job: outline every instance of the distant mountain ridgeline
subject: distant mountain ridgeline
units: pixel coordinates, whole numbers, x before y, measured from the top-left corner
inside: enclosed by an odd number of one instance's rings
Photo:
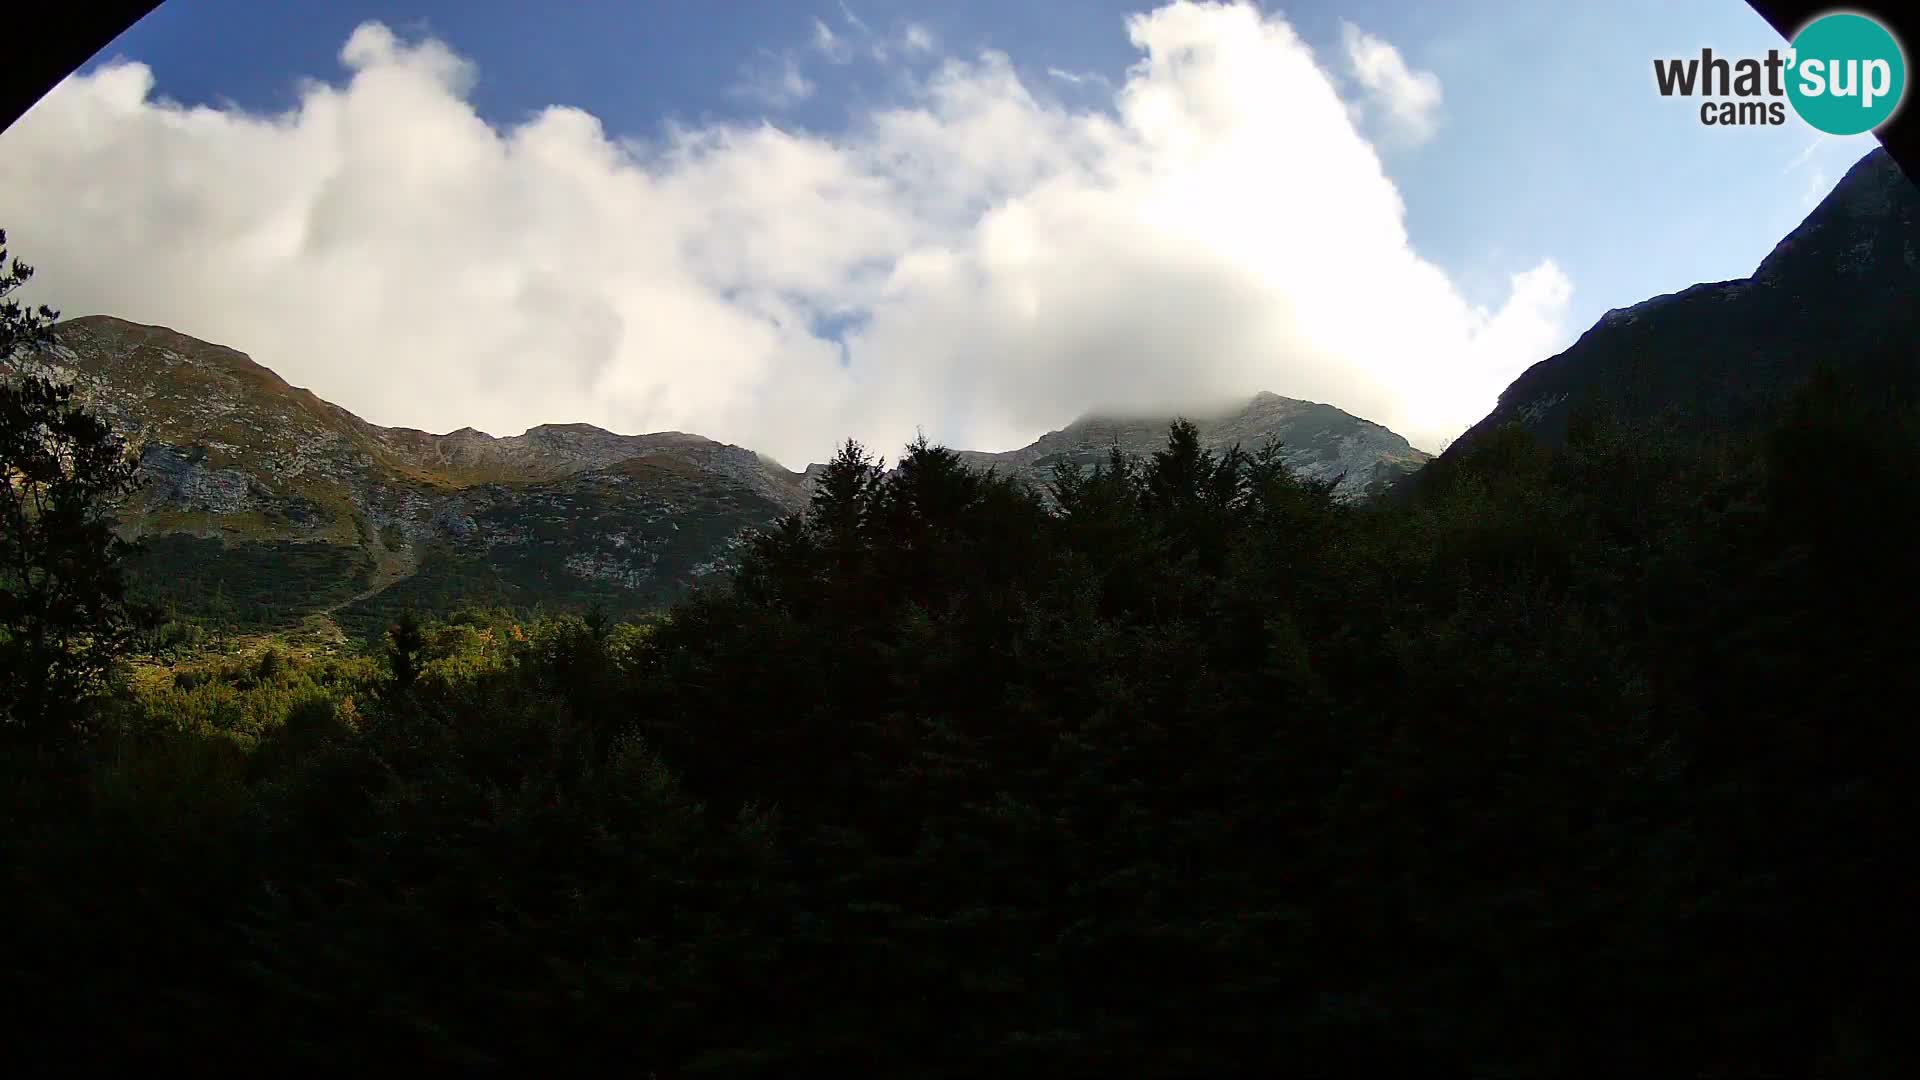
[[[565,609],[597,604],[618,615],[655,610],[730,565],[752,531],[805,506],[817,466],[796,474],[750,450],[679,432],[623,436],[584,424],[546,425],[504,439],[467,428],[443,435],[374,425],[286,381],[240,352],[171,331],[100,315],[61,322],[55,348],[15,364],[75,385],[82,399],[126,433],[140,455],[147,486],[122,512],[125,529],[147,540],[138,579],[178,616],[242,625],[281,625],[321,612],[365,630],[407,608],[443,612],[466,605]],[[1345,499],[1419,467],[1428,457],[1388,430],[1328,406],[1262,393],[1239,408],[1197,419],[1209,447],[1281,445],[1289,467],[1318,479],[1341,479]],[[971,465],[998,467],[1044,489],[1061,460],[1091,467],[1116,447],[1138,458],[1163,445],[1171,416],[1156,420],[1083,419],[1018,451],[962,454]]]
[[[1418,470],[1431,457],[1391,430],[1331,406],[1262,392],[1243,405],[1211,414],[1192,416],[1206,448],[1219,453],[1235,446],[1252,453],[1271,442],[1280,445],[1282,459],[1293,473],[1315,480],[1339,481],[1335,497],[1351,502]],[[1002,453],[962,452],[963,461],[980,468],[993,468],[1043,486],[1053,478],[1056,465],[1069,464],[1086,471],[1107,461],[1113,448],[1136,460],[1165,447],[1170,418],[1121,419],[1091,416],[1044,436],[1027,447]]]

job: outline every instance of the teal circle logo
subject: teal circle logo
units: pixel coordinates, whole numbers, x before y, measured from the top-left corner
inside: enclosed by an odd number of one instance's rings
[[[1869,17],[1850,13],[1832,13],[1807,24],[1791,41],[1793,52],[1787,94],[1796,112],[1811,126],[1825,133],[1844,136],[1868,132],[1885,122],[1899,106],[1905,87],[1905,58],[1898,42],[1888,30]]]

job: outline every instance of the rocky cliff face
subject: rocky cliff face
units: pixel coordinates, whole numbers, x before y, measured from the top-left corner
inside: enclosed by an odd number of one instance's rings
[[[122,512],[127,531],[159,540],[148,575],[169,599],[191,613],[207,605],[210,586],[238,618],[278,618],[326,608],[371,619],[402,603],[603,601],[616,609],[655,606],[726,565],[746,532],[804,504],[800,477],[743,448],[677,432],[623,436],[585,425],[549,425],[504,439],[467,429],[444,435],[375,426],[285,381],[241,353],[160,328],[95,316],[62,322],[53,348],[12,365],[74,384],[80,397],[128,435],[142,462],[147,484]]]
[[[1503,392],[1495,409],[1448,449],[1451,458],[1497,427],[1518,423],[1549,444],[1564,439],[1570,414],[1585,402],[1624,416],[1707,430],[1753,422],[1825,363],[1839,367],[1887,360],[1890,351],[1913,355],[1920,338],[1920,192],[1882,148],[1861,158],[1823,202],[1746,279],[1700,285],[1609,312],[1567,350],[1532,366]]]

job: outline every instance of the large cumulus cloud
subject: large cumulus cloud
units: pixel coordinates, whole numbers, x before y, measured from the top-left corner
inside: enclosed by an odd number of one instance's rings
[[[1477,308],[1409,245],[1401,199],[1333,76],[1283,19],[1242,5],[1177,2],[1127,21],[1139,57],[1098,108],[1062,104],[1023,80],[1004,54],[940,57],[926,34],[892,54],[916,56],[905,98],[830,134],[740,122],[632,140],[578,109],[553,106],[512,127],[489,126],[468,102],[475,70],[448,45],[363,25],[341,49],[345,80],[305,84],[297,107],[275,116],[160,101],[145,65],[119,61],[65,82],[0,139],[0,221],[43,274],[40,295],[73,313],[108,312],[231,345],[372,421],[446,431],[466,424],[506,435],[537,423],[584,421],[623,431],[685,429],[759,448],[797,467],[849,435],[889,448],[920,430],[958,446],[1007,449],[1092,408],[1166,413],[1264,389],[1331,402],[1431,446],[1479,418],[1508,379],[1559,343],[1569,283],[1550,262],[1519,274],[1498,310]],[[1408,70],[1384,40],[1348,35],[1376,86],[1417,87],[1423,136],[1440,98],[1432,76]]]

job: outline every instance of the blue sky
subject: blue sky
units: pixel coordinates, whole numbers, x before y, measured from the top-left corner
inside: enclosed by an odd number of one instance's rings
[[[1502,333],[1521,354],[1564,345],[1606,310],[1698,282],[1745,275],[1872,142],[1818,137],[1794,117],[1781,129],[1702,127],[1692,105],[1653,93],[1654,56],[1762,53],[1779,39],[1741,0],[1686,4],[1633,0],[1600,5],[1479,1],[1443,4],[1374,1],[1264,6],[1266,19],[1284,21],[1329,73],[1404,208],[1405,247],[1440,271],[1465,302],[1497,312],[1515,291],[1514,277],[1550,263],[1571,289],[1551,308],[1552,327]],[[301,110],[310,79],[344,87],[353,76],[341,49],[362,23],[379,21],[404,48],[431,39],[469,62],[473,80],[451,92],[498,133],[515,130],[557,103],[591,114],[609,146],[630,138],[653,154],[685,132],[750,131],[760,124],[827,146],[864,137],[876,114],[924,99],[943,59],[974,63],[986,51],[1006,54],[1012,78],[1043,107],[1082,117],[1118,114],[1115,92],[1144,53],[1126,18],[1158,5],[1087,0],[986,0],[965,4],[735,0],[724,3],[293,2],[170,0],[82,69],[93,77],[128,59],[151,70],[147,99],[261,117]],[[1070,372],[1013,396],[1048,404],[1001,423],[985,375],[956,361],[915,371],[942,384],[939,396],[918,401],[896,389],[869,401],[841,389],[815,403],[836,419],[899,412],[869,435],[884,440],[908,422],[970,444],[1018,441],[1078,414]],[[599,366],[586,400],[622,402],[586,419],[624,427],[704,424],[736,442],[775,442],[787,457],[817,457],[826,432],[789,424],[762,437],[772,412],[796,392],[749,374],[721,400],[680,394],[672,364],[643,381],[620,376],[616,358]],[[1356,29],[1396,51],[1399,64],[1439,88],[1417,138],[1395,128],[1345,57]],[[282,364],[263,341],[229,341],[375,420],[433,426],[453,419],[410,398],[382,397],[291,346]],[[1288,147],[1290,115],[1319,105],[1280,98],[1235,105],[1266,118],[1275,152],[1262,160],[1285,174],[1324,168],[1317,142]],[[170,315],[177,301],[93,280],[107,259],[68,258],[83,298]],[[1443,417],[1378,416],[1430,445],[1478,418],[1469,402]],[[807,295],[805,318],[814,331],[863,326],[868,310]],[[1333,397],[1340,384],[1242,386],[1272,379],[1243,363],[1218,378],[1218,387]],[[197,305],[172,316],[188,332],[243,334],[248,327]],[[495,427],[581,417],[519,415],[497,403],[481,410]],[[909,263],[904,249],[865,253],[848,265],[887,262],[896,280]],[[1356,389],[1345,408],[1395,412],[1379,395]],[[606,334],[630,342],[638,315],[615,314]],[[968,206],[989,207],[1003,189],[983,179]],[[838,359],[862,378],[863,355],[850,338]],[[1099,307],[1060,300],[1051,309],[1082,319]],[[1512,351],[1499,357],[1501,383],[1526,363]],[[1396,318],[1397,292],[1373,298],[1381,318]],[[989,340],[1016,349],[1035,338],[999,335]],[[480,363],[474,382],[510,362]],[[722,291],[730,299],[755,290],[738,282]],[[67,253],[39,260],[52,276]],[[1312,347],[1338,354],[1321,333]]]

